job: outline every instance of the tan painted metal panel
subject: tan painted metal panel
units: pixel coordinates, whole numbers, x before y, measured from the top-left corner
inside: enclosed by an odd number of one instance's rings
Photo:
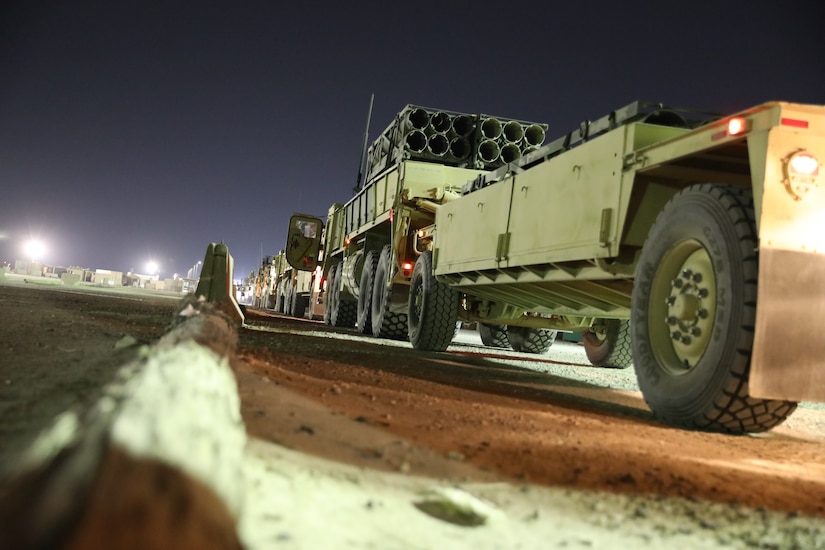
[[[610,252],[600,239],[603,209],[611,209],[609,238],[615,238],[617,211],[619,205],[625,136],[626,128],[619,128],[571,150],[515,177],[509,231],[511,233],[508,266],[527,265],[545,262],[610,256]]]
[[[784,166],[788,158],[794,153],[802,149],[814,155],[821,163],[825,162],[825,134],[815,139],[808,134],[803,136],[789,128],[777,127],[770,131],[767,146],[768,150],[761,204],[760,229],[760,246],[825,254],[825,174],[819,174],[819,184],[800,198],[796,197],[785,182]]]
[[[751,368],[750,389],[752,395],[767,398],[819,401],[825,400],[825,338],[816,327],[825,314],[825,176],[822,172],[822,165],[825,160],[825,108],[783,104],[781,118],[808,121],[808,128],[800,129],[783,124],[748,140],[751,156],[754,162],[764,158],[764,164],[756,164],[753,169],[757,208],[762,207],[759,221],[760,259],[757,315]],[[820,173],[814,184],[804,192],[789,183],[785,169],[789,156],[803,148],[820,162]]]
[[[436,211],[436,221],[437,231],[435,240],[437,249],[435,270],[436,275],[472,270],[497,268],[496,252],[499,235],[506,233],[512,184],[507,180],[495,184],[443,205]]]
[[[768,248],[761,251],[757,319],[749,387],[751,396],[799,401],[825,401],[825,338],[818,326],[825,315],[825,255]]]
[[[410,161],[405,161],[404,168],[402,198],[408,201],[413,201],[418,198],[427,199],[440,204],[448,194],[444,191],[452,191],[452,194],[459,193],[463,185],[485,171],[455,167],[433,163]]]

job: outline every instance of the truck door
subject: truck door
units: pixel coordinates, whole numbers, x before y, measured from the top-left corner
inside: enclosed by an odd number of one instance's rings
[[[287,238],[286,258],[289,264],[294,268],[301,271],[313,271],[317,267],[323,224],[320,219],[310,216],[295,214],[290,219],[289,228]]]

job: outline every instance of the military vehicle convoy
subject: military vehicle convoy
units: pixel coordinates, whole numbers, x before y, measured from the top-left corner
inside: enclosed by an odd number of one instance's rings
[[[441,351],[451,343],[457,320],[480,322],[488,343],[540,351],[553,330],[581,331],[591,363],[603,366],[634,367],[641,392],[655,416],[675,426],[738,433],[766,431],[784,421],[801,401],[825,401],[825,340],[802,327],[825,312],[825,198],[820,171],[825,152],[825,107],[773,101],[725,116],[676,109],[639,101],[614,111],[534,150],[525,148],[496,167],[478,149],[473,161],[460,165],[419,160],[393,145],[412,132],[411,124],[396,124],[386,148],[376,140],[369,158],[380,158],[367,182],[345,206],[331,208],[325,230],[328,322],[381,336],[408,337],[415,349]],[[292,266],[314,270],[320,239],[304,237],[297,224],[315,224],[318,236],[323,225],[319,219],[299,215],[291,220],[287,258]]]
[[[252,307],[261,308],[273,308],[272,292],[276,274],[275,270],[274,257],[270,256],[262,258],[261,264],[256,271],[252,271],[245,280],[242,286],[242,291],[245,296],[248,292],[250,296],[249,302]]]
[[[251,304],[255,307],[274,310],[279,313],[299,318],[318,319],[323,318],[323,301],[320,297],[320,270],[309,272],[296,269],[288,265],[283,249],[277,255],[264,257],[258,272],[252,274],[256,293]]]

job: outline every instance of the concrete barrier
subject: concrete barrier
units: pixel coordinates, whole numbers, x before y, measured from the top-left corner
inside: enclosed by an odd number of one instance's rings
[[[195,294],[199,297],[203,297],[209,302],[213,303],[228,315],[237,320],[239,325],[243,324],[244,315],[236,299],[234,289],[234,261],[226,245],[222,243],[210,243],[205,254],[201,276]]]
[[[0,539],[4,548],[171,548],[242,549],[237,526],[244,500],[243,457],[247,434],[240,415],[240,400],[230,362],[237,345],[237,322],[213,304],[193,296],[183,299],[171,330],[154,345],[135,350],[134,359],[119,370],[116,382],[107,386],[100,401],[85,410],[66,411],[33,443],[15,477],[0,484]]]

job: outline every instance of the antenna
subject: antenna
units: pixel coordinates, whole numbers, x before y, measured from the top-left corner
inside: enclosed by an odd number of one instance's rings
[[[371,95],[363,143],[359,161],[359,165],[356,184],[352,192],[357,192],[361,185],[366,154],[370,123],[373,106],[374,97],[374,93]]]

